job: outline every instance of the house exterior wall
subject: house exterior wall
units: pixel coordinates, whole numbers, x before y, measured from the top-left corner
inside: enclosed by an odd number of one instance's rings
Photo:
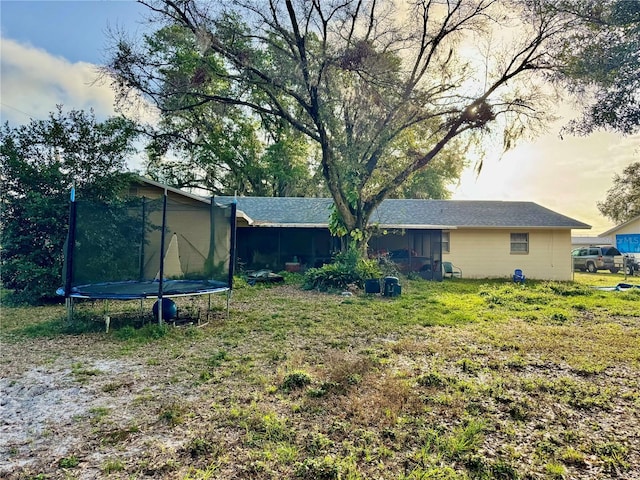
[[[209,254],[211,235],[210,229],[211,225],[209,206],[192,204],[190,209],[172,214],[168,212],[165,237],[165,255],[174,236],[177,243],[180,260],[183,265],[182,270],[184,274],[186,266],[201,265]],[[160,265],[160,248],[161,236],[158,231],[147,232],[147,239],[148,243],[144,248],[149,252],[155,252],[145,257],[144,273],[146,278],[154,278]],[[162,211],[154,211],[149,216],[149,221],[159,229],[162,225]],[[165,273],[166,278],[176,274]]]
[[[639,216],[601,235],[608,235],[612,240],[608,243],[615,245],[621,252],[626,253],[640,254],[640,216]]]
[[[172,190],[167,190],[167,209],[164,244],[165,269],[164,278],[180,278],[181,274],[187,277],[199,274],[204,274],[206,269],[216,268],[228,271],[230,245],[228,237],[228,213],[216,209],[212,215],[210,203]],[[157,275],[161,261],[160,247],[162,238],[158,231],[162,225],[162,200],[165,193],[165,188],[149,184],[130,184],[129,195],[145,198],[152,201],[148,211],[147,221],[156,227],[146,234],[145,255],[143,273],[145,278],[152,279]],[[174,269],[168,269],[168,252],[170,248],[177,248],[177,256],[178,262]],[[218,222],[224,222],[224,227],[219,229],[214,226]],[[210,260],[216,265],[207,265]]]
[[[619,249],[625,253],[629,253],[640,254],[640,216],[633,221],[621,227],[615,234],[615,243]]]
[[[493,278],[510,277],[516,268],[522,269],[527,278],[549,280],[568,281],[573,279],[571,252],[571,230],[557,230],[545,229],[537,230],[515,229],[459,229],[450,231],[450,252],[443,252],[443,260],[452,262],[456,266],[462,269],[463,278]],[[511,253],[511,233],[529,233],[529,247],[527,253]]]
[[[620,234],[640,234],[640,216],[634,220],[620,227],[611,233]]]
[[[572,236],[572,249],[580,248],[587,246],[596,246],[615,245],[615,240],[614,236]]]

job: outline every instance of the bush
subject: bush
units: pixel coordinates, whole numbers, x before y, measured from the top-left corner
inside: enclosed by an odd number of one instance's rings
[[[364,258],[356,248],[352,246],[344,252],[338,253],[335,257],[333,263],[325,265],[319,268],[311,268],[305,273],[304,282],[304,287],[308,289],[318,289],[324,291],[334,289],[344,289],[348,286],[354,284],[361,288],[364,286],[364,280],[374,278],[380,278],[382,273],[376,260]]]

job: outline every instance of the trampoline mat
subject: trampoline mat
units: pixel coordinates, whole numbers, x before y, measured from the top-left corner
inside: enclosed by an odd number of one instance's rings
[[[158,281],[149,281],[143,282],[129,281],[127,282],[116,282],[89,284],[72,287],[70,297],[96,299],[120,299],[125,300],[158,297],[160,284]],[[163,290],[162,297],[171,297],[206,294],[230,290],[227,283],[213,280],[165,280],[162,286]],[[57,291],[58,295],[64,295],[64,288]]]

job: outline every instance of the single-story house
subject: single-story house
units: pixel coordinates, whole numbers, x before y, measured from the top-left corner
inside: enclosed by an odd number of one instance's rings
[[[613,228],[601,234],[600,237],[614,240],[611,244],[615,245],[622,253],[629,253],[640,254],[640,215],[624,223]]]
[[[571,232],[575,229],[590,229],[588,225],[531,202],[386,199],[369,219],[379,232],[368,242],[371,256],[387,255],[400,266],[403,272],[415,271],[425,278],[442,279],[442,262],[451,262],[462,271],[462,276],[468,278],[491,278],[510,277],[516,268],[521,268],[529,279],[571,280],[573,276],[571,252]],[[328,227],[333,200],[326,198],[258,197],[237,197],[237,213],[236,264],[250,270],[266,268],[276,271],[287,269],[297,270],[320,265],[329,261],[340,246],[340,240],[330,234]],[[209,198],[197,196],[141,177],[131,188],[130,194],[154,198],[166,191],[169,196],[184,196],[185,201],[211,202]],[[233,197],[219,197],[226,204]],[[196,224],[184,227],[197,228]]]
[[[440,279],[442,261],[452,262],[468,278],[510,277],[516,268],[523,269],[528,278],[555,280],[571,280],[573,274],[571,254],[571,229],[588,229],[590,226],[530,202],[428,200],[406,199],[386,199],[373,214],[370,222],[378,227],[378,233],[369,242],[370,255],[388,254],[407,271],[416,271],[426,278]],[[240,261],[250,268],[284,269],[288,265],[316,266],[327,260],[339,246],[337,240],[327,231],[332,200],[324,198],[238,197],[237,202],[238,208],[250,221],[244,226],[238,223],[237,250]]]

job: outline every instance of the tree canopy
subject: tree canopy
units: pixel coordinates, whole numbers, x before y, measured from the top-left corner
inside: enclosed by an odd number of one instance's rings
[[[634,162],[625,168],[621,175],[616,174],[613,179],[613,185],[608,191],[605,200],[597,204],[598,208],[602,214],[616,223],[620,224],[630,220],[640,215],[640,162]]]
[[[571,91],[578,95],[584,106],[582,118],[572,122],[570,128],[574,133],[587,134],[599,129],[608,129],[630,134],[640,130],[640,2],[624,0],[587,0],[575,1],[550,1],[550,8],[561,13],[575,16],[583,26],[575,30],[567,38],[558,56],[562,66],[558,71],[562,80],[567,82]]]
[[[178,25],[161,25],[158,30],[144,38],[145,55],[151,57],[168,89],[173,89],[174,95],[151,97],[163,112],[158,124],[150,125],[143,128],[148,137],[146,174],[156,180],[181,188],[204,190],[215,195],[299,196],[316,194],[320,189],[315,169],[309,167],[309,160],[314,153],[305,137],[282,121],[261,117],[240,106],[208,104],[185,104],[177,90],[197,85],[205,92],[228,91],[227,82],[217,82],[207,85],[208,72],[199,66],[203,63],[221,74],[226,74],[224,62],[212,52],[201,52],[197,38],[188,30]]]
[[[121,118],[111,118],[99,123],[91,112],[73,110],[65,114],[60,106],[48,119],[39,121],[33,120],[28,124],[12,128],[6,122],[0,131],[0,178],[2,182],[0,220],[2,226],[3,286],[13,290],[17,300],[35,303],[55,296],[55,289],[62,285],[63,249],[68,227],[69,194],[73,184],[79,197],[105,201],[114,198],[128,185],[129,175],[121,173],[125,168],[125,161],[133,151],[133,143],[136,133],[133,123]]]
[[[188,62],[181,64],[180,75],[175,75],[173,55],[179,50],[151,49],[148,38],[140,46],[121,38],[106,70],[123,100],[133,91],[143,94],[161,109],[166,119],[186,111],[214,113],[228,108],[274,122],[283,122],[315,144],[320,152],[319,167],[336,209],[335,213],[343,230],[365,243],[369,217],[382,200],[396,194],[438,158],[451,158],[488,135],[500,136],[508,149],[520,135],[545,126],[547,99],[537,79],[556,69],[557,42],[572,29],[576,16],[560,15],[542,7],[541,1],[515,2],[509,0],[401,1],[346,0],[341,2],[280,0],[258,1],[238,0],[225,5],[189,0],[143,1],[162,28],[175,28],[193,43]]]

